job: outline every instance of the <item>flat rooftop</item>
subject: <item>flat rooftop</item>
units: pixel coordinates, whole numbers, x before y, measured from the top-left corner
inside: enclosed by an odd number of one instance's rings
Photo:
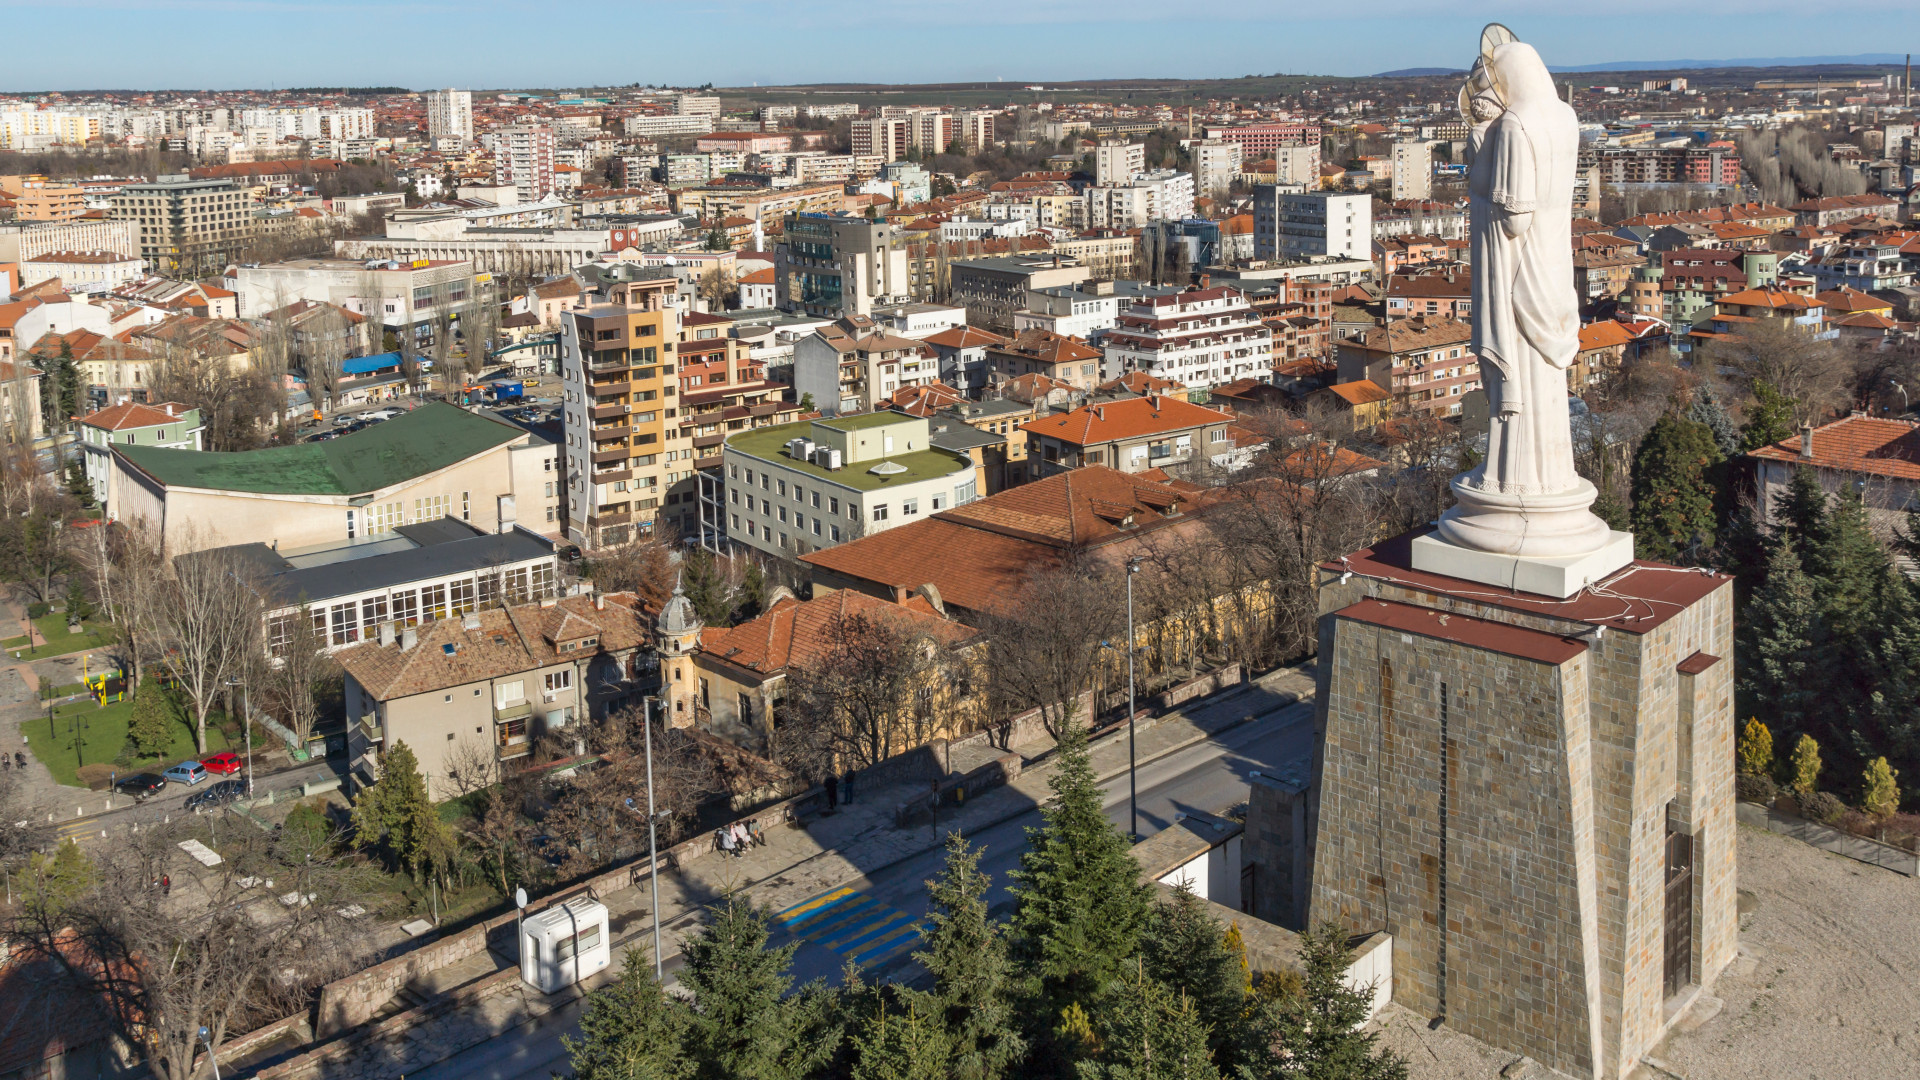
[[[799,421],[735,434],[724,443],[728,449],[796,471],[810,474],[824,482],[864,492],[868,492],[971,473],[974,467],[971,461],[955,454],[935,449],[917,450],[844,465],[840,470],[832,470],[805,460],[787,457],[784,446],[789,439],[811,436],[813,421]],[[837,425],[861,419],[860,427],[872,427],[912,419],[894,414],[865,414],[861,417],[842,418],[832,422]],[[873,473],[873,468],[883,463],[900,466],[901,472]],[[840,430],[856,430],[852,426]]]
[[[554,556],[554,542],[520,529],[498,534],[485,533],[460,520],[449,517],[397,527],[390,533],[343,544],[318,545],[299,549],[275,549],[259,542],[212,550],[231,552],[248,565],[256,587],[273,603],[282,606],[305,604],[318,605],[332,599],[402,586],[408,583],[521,564]],[[210,552],[183,554],[180,559],[204,557]]]

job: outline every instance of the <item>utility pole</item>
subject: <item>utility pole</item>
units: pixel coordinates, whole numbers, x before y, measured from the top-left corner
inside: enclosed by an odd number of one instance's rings
[[[649,697],[643,700],[644,736],[647,777],[647,798],[653,951],[656,981],[663,982],[663,961],[661,951],[660,906],[658,882],[657,839],[653,763],[651,749],[651,732],[653,708],[656,698]]]
[[[1135,842],[1139,841],[1138,822],[1136,759],[1135,746],[1135,717],[1136,707],[1134,610],[1133,605],[1133,580],[1139,569],[1141,557],[1136,556],[1128,560],[1127,571],[1127,589],[1128,623],[1127,650],[1129,682],[1129,712],[1128,716],[1130,831],[1130,837]]]

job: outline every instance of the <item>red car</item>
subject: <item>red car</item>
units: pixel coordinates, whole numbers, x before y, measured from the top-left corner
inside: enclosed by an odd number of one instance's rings
[[[236,773],[242,770],[244,766],[244,760],[231,752],[223,752],[204,759],[201,763],[206,770],[213,773],[225,775]]]

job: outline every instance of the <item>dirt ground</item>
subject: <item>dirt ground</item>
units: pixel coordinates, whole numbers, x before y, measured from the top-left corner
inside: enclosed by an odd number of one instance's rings
[[[1719,1013],[1690,1032],[1677,1032],[1655,1051],[1634,1080],[1887,1080],[1920,1078],[1920,881],[1834,855],[1778,835],[1742,826],[1738,837],[1742,902],[1740,953],[1711,990],[1724,1003]],[[1382,1041],[1407,1058],[1412,1080],[1546,1080],[1560,1075],[1456,1032],[1428,1030],[1425,1018],[1391,1005],[1380,1015]]]

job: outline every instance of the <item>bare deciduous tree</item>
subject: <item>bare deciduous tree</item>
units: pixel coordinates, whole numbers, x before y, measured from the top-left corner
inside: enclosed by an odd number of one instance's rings
[[[1736,334],[1714,340],[1704,352],[1709,364],[1736,372],[1750,394],[1752,382],[1764,382],[1793,399],[1796,423],[1820,423],[1847,406],[1859,356],[1834,342],[1817,340],[1809,330],[1782,318],[1770,318],[1743,325]]]
[[[1037,707],[1047,731],[1057,739],[1074,718],[1082,695],[1095,684],[1097,668],[1111,661],[1104,655],[1109,645],[1117,645],[1125,630],[1125,614],[1118,575],[1104,574],[1092,561],[1075,559],[1060,567],[1035,570],[1024,582],[1015,605],[982,619],[989,643],[983,670],[994,715],[1005,715]]]
[[[314,625],[313,612],[303,604],[290,613],[276,618],[272,636],[271,655],[263,661],[256,681],[267,707],[294,735],[301,746],[305,745],[319,717],[322,684],[338,675],[338,667],[326,651],[327,635]]]
[[[855,614],[834,619],[824,636],[833,643],[825,655],[789,672],[780,705],[787,729],[782,744],[781,763],[807,776],[819,776],[850,763],[862,769],[927,743],[943,728],[936,710],[936,692],[940,692],[939,706],[949,705],[943,689],[964,680],[965,659],[952,645],[912,631],[897,620]]]
[[[190,536],[182,544],[191,552],[160,565],[150,588],[141,589],[136,620],[157,650],[159,663],[176,679],[194,710],[196,748],[206,751],[206,719],[216,700],[226,693],[228,680],[250,670],[260,656],[261,599],[249,580],[249,568],[229,549],[195,550]]]

